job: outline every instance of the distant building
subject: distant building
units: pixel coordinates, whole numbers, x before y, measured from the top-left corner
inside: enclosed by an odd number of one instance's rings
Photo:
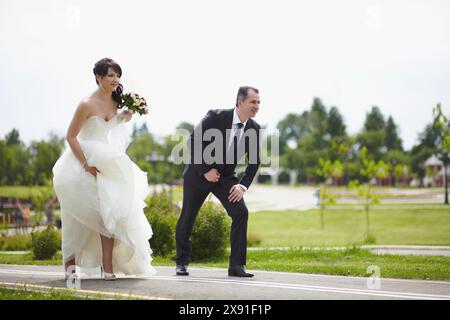
[[[403,174],[400,176],[395,177],[392,173],[389,173],[386,177],[382,178],[380,178],[376,177],[371,180],[371,184],[373,185],[380,186],[391,186],[395,187],[400,186],[411,186],[412,180],[413,182],[413,177],[411,173],[410,173],[408,168],[405,164],[405,166],[403,166]]]
[[[444,166],[442,161],[435,155],[434,155],[427,159],[424,164],[426,172],[426,177],[424,178],[424,182],[425,186],[432,187],[442,187],[444,184],[445,175],[444,172]],[[450,175],[450,164],[447,167],[447,175]],[[449,184],[450,182],[450,176],[447,177]]]

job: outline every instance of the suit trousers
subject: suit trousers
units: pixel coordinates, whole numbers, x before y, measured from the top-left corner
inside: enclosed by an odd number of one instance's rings
[[[241,265],[246,265],[247,242],[248,210],[243,198],[239,201],[233,203],[228,200],[229,192],[230,188],[238,182],[235,180],[229,180],[224,184],[217,183],[208,190],[203,190],[198,188],[185,180],[184,185],[182,210],[176,228],[176,241],[177,253],[176,260],[177,264],[183,264],[188,265],[191,260],[192,250],[192,245],[191,236],[194,223],[200,209],[210,192],[214,194],[219,200],[232,220],[230,237],[231,251],[229,259],[230,266]]]

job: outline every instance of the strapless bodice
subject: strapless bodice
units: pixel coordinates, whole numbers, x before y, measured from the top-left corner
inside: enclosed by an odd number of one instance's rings
[[[88,117],[82,127],[78,136],[78,140],[96,140],[106,142],[108,141],[108,134],[110,130],[119,124],[118,115],[114,115],[108,122],[101,117],[96,115]]]

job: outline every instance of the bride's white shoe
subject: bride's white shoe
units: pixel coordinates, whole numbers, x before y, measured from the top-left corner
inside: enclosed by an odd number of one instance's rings
[[[101,268],[101,277],[106,281],[112,281],[117,279],[117,278],[114,273],[109,273],[105,271],[104,270],[103,265]]]
[[[66,271],[65,272],[65,278],[66,282],[71,276],[73,280],[75,280],[79,278],[78,273],[77,275],[76,270],[74,270],[70,272]]]

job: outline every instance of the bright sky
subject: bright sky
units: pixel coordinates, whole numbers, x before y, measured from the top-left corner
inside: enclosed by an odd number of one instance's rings
[[[310,108],[314,96],[320,97],[326,106],[337,106],[343,115],[350,133],[356,133],[362,128],[365,116],[373,105],[378,105],[385,115],[392,115],[399,126],[404,145],[408,150],[416,141],[418,134],[432,118],[432,108],[440,101],[446,114],[450,113],[450,0],[399,0],[392,1],[361,0],[321,1],[212,0],[120,1],[0,0],[0,137],[17,127],[24,142],[48,137],[50,130],[64,136],[77,103],[96,88],[92,69],[95,62],[104,57],[112,57],[122,66],[125,91],[134,91],[146,97],[151,107],[150,114],[142,119],[136,116],[129,125],[145,121],[152,132],[161,135],[171,133],[181,121],[197,123],[209,108],[233,107],[238,86],[251,85],[260,89],[262,104],[256,120],[272,128],[289,112],[300,113]]]

